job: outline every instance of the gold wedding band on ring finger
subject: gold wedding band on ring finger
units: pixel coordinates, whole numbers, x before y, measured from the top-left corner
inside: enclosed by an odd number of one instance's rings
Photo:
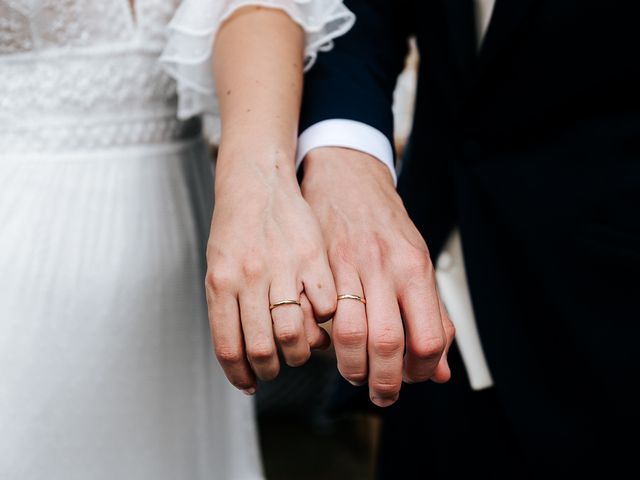
[[[360,302],[365,305],[366,305],[366,299],[363,297],[358,295],[352,294],[340,294],[342,295],[338,295],[337,299],[338,301],[343,300],[355,300]]]
[[[298,300],[284,300],[276,302],[270,304],[269,309],[270,312],[277,308],[281,306],[290,305],[294,305],[301,306],[301,302]]]

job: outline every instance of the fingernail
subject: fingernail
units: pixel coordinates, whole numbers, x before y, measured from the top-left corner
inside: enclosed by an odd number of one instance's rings
[[[347,380],[351,385],[355,387],[359,387],[363,386],[366,382],[359,382],[348,380]]]
[[[255,394],[256,392],[256,388],[254,387],[249,387],[251,388],[243,389],[242,392],[246,395],[251,396]]]
[[[393,398],[385,397],[387,398],[371,396],[371,401],[376,405],[383,408],[387,407],[393,404],[398,400],[400,394],[396,394]]]

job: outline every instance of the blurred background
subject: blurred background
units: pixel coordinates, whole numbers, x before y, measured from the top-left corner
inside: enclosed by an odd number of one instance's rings
[[[338,383],[335,359],[332,351],[315,353],[305,366],[297,368],[284,367],[276,381],[259,384],[256,400],[260,438],[266,476],[271,480],[303,479],[308,480],[343,479],[362,480],[374,478],[374,473],[379,421],[375,414],[362,412],[335,413],[334,397]]]

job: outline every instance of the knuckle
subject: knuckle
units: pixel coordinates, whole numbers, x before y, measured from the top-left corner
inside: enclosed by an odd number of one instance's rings
[[[334,327],[333,337],[334,335],[334,341],[339,344],[346,347],[357,347],[365,344],[367,340],[367,332],[364,325],[346,324],[335,324]]]
[[[322,317],[330,317],[334,315],[337,308],[337,302],[335,298],[329,298],[318,301],[313,304],[314,312],[318,315]]]
[[[399,334],[392,332],[384,332],[374,337],[372,344],[373,351],[379,356],[386,357],[395,356],[402,353],[404,346],[404,338]]]
[[[410,349],[411,353],[421,360],[432,360],[440,357],[444,351],[446,344],[445,338],[440,337],[431,337],[411,344]]]
[[[454,325],[451,321],[448,321],[445,325],[445,332],[447,336],[447,338],[450,342],[453,338],[455,338],[456,333],[456,329]]]
[[[215,351],[216,357],[220,363],[227,364],[233,363],[237,363],[242,361],[244,357],[242,352],[238,349],[227,346],[221,345],[215,345]]]
[[[235,282],[233,276],[229,270],[221,267],[213,267],[208,270],[205,279],[205,287],[215,292],[224,291],[231,289]]]
[[[291,346],[299,342],[302,338],[302,333],[296,329],[291,327],[287,327],[282,329],[277,333],[277,337],[280,344],[284,346]]]
[[[249,358],[253,361],[258,363],[262,363],[270,360],[276,355],[275,346],[270,343],[264,342],[258,342],[247,346],[247,354]]]
[[[343,369],[340,370],[341,375],[348,381],[353,383],[360,384],[365,382],[367,377],[367,373],[359,370],[350,371]]]
[[[250,388],[254,386],[254,382],[252,380],[244,378],[230,378],[229,380],[232,385],[238,389],[243,390],[249,389]]]
[[[262,277],[262,276],[266,270],[265,264],[262,260],[255,257],[250,257],[243,260],[241,264],[241,268],[242,274],[244,278],[250,280],[254,280]]]
[[[309,360],[310,356],[310,351],[305,351],[305,352],[294,355],[289,355],[285,356],[286,364],[292,367],[298,367],[303,365]]]
[[[403,256],[404,269],[408,278],[423,277],[430,275],[434,269],[430,258],[427,249],[412,247]]]
[[[257,375],[261,380],[265,380],[267,381],[275,379],[279,373],[279,364],[275,364],[272,366],[266,367],[261,369],[257,371]]]
[[[426,372],[428,373],[422,372],[407,372],[404,381],[409,384],[421,383],[429,380],[432,376],[432,371]]]
[[[400,382],[391,382],[377,381],[373,381],[370,386],[371,390],[375,391],[378,395],[385,396],[393,396],[399,393],[401,386]]]

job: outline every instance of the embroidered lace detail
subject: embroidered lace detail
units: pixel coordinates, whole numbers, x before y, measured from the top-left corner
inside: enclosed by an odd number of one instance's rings
[[[61,46],[86,46],[98,43],[109,42],[124,40],[131,36],[130,23],[123,13],[118,1],[72,0],[41,0],[41,7],[34,18],[34,24],[37,25],[40,38],[40,43],[43,48]]]
[[[0,53],[18,53],[62,47],[71,48],[84,47],[126,40],[133,35],[131,20],[123,6],[122,0],[97,1],[93,0],[0,0]]]
[[[118,42],[136,41],[148,48],[161,49],[166,40],[166,27],[181,0],[135,0],[135,20],[128,0],[0,0],[0,54],[12,54],[54,49],[62,46],[65,50],[114,44]]]
[[[138,51],[124,51],[119,53],[109,52],[99,55],[68,55],[60,57],[8,62],[2,65],[3,73],[0,91],[0,152],[27,152],[106,148],[147,143],[169,142],[194,135],[199,131],[194,122],[183,122],[176,119],[177,97],[175,81],[164,72],[157,62],[157,54]]]
[[[132,108],[136,106],[155,105],[176,105],[176,82],[158,66],[156,54],[137,52],[124,52],[119,54],[109,53],[102,55],[69,57],[9,63],[3,65],[2,88],[0,88],[0,119],[4,116],[13,116],[18,117],[28,115],[38,117],[51,114],[59,115],[92,114],[115,111],[120,107]]]
[[[146,41],[150,41],[155,45],[164,46],[167,38],[167,26],[175,12],[181,0],[134,0],[136,3],[136,23],[138,28]]]
[[[13,1],[4,1],[0,0],[0,55],[17,53],[32,50],[34,46],[32,41],[31,28],[27,12],[22,11]]]
[[[61,152],[99,150],[111,149],[120,147],[150,144],[168,143],[197,137],[201,131],[200,120],[196,118],[185,122],[178,120],[174,111],[166,116],[134,119],[126,117],[107,119],[99,119],[89,118],[79,122],[75,120],[69,124],[33,125],[14,125],[0,129],[0,152],[7,154],[43,152],[49,154]]]
[[[0,151],[27,149],[87,148],[172,140],[185,134],[186,124],[170,118],[177,112],[182,119],[205,112],[215,112],[214,86],[210,68],[213,39],[218,25],[235,10],[245,5],[256,4],[284,10],[305,29],[307,67],[319,52],[330,49],[334,38],[346,32],[355,19],[339,0],[135,0],[135,17],[128,0],[0,0]],[[157,60],[168,39],[164,55],[164,66],[168,74],[160,68]]]
[[[148,143],[170,142],[197,134],[199,121],[182,122],[176,119],[177,100],[176,83],[158,64],[157,59],[164,44],[166,27],[181,0],[135,0],[135,17],[128,0],[0,0],[0,152],[27,152],[106,148]]]

